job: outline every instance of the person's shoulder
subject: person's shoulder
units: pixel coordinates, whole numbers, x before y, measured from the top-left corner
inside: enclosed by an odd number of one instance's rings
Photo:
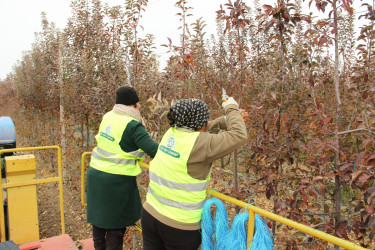
[[[142,123],[136,120],[133,120],[129,122],[127,126],[127,130],[132,131],[132,133],[144,133],[146,130]]]
[[[128,126],[135,127],[139,127],[139,126],[143,127],[143,124],[142,123],[138,121],[133,119],[134,120],[131,120],[128,124]]]
[[[203,132],[199,132],[199,134],[197,138],[196,143],[201,143],[205,144],[208,143],[211,138],[217,135],[217,134],[212,133],[207,131]]]

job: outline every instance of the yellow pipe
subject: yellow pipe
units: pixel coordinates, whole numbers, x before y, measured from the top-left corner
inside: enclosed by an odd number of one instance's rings
[[[62,165],[62,161],[61,148],[57,146],[56,147],[57,151],[58,149],[58,164],[59,180],[60,198],[60,206],[61,222],[61,226],[62,234],[65,234],[65,221],[64,217],[63,198],[63,182]]]
[[[141,161],[138,162],[140,166],[145,168],[149,169],[149,165],[143,162],[139,162]]]
[[[247,246],[250,246],[254,231],[255,213],[259,214],[270,219],[291,227],[315,237],[331,243],[338,246],[348,249],[367,249],[353,243],[312,228],[275,214],[262,209],[231,197],[212,190],[208,188],[206,191],[206,193],[241,207],[249,209],[249,220],[248,227],[249,225],[248,236],[248,242]],[[140,166],[144,167],[148,169],[149,165],[143,162],[139,162]]]
[[[3,184],[2,187],[5,188],[18,187],[32,185],[47,183],[60,181],[58,177],[52,177],[54,178],[40,179],[29,181],[27,181],[15,183]]]
[[[81,157],[81,204],[85,207],[88,205],[85,202],[85,163],[84,161],[86,156],[92,154],[92,152],[84,152]]]
[[[133,225],[138,231],[142,233],[142,229],[137,225]]]
[[[46,183],[54,181],[59,181],[60,206],[61,224],[61,228],[62,234],[65,234],[65,222],[64,218],[63,195],[63,187],[62,166],[61,161],[62,157],[61,154],[61,150],[59,146],[44,146],[40,147],[16,148],[6,149],[0,150],[0,155],[4,153],[13,152],[20,152],[31,151],[51,149],[56,149],[58,153],[58,172],[59,176],[58,177],[42,179],[31,181],[19,183],[9,184],[2,185],[0,182],[0,201],[3,201],[2,189],[6,187],[22,186],[29,185],[33,184]],[[4,211],[2,206],[0,206],[0,214],[1,232],[5,232]],[[5,234],[1,233],[1,242],[5,242]],[[2,178],[0,170],[0,179]]]
[[[255,223],[255,215],[254,211],[250,210],[249,209],[249,213],[248,228],[247,242],[247,246],[248,250],[250,248],[254,233]]]

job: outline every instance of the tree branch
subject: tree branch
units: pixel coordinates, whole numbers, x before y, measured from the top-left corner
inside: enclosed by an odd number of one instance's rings
[[[368,129],[362,128],[361,129],[357,129],[349,130],[337,133],[339,134],[337,135],[341,135],[349,133],[357,132],[362,131],[366,131],[372,134],[375,134],[375,133]]]

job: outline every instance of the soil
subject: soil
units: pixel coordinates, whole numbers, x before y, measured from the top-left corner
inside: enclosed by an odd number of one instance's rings
[[[50,183],[48,184],[39,185],[38,190],[38,207],[39,215],[40,237],[42,239],[62,234],[61,225],[60,205],[58,183]],[[70,235],[74,242],[75,241],[91,238],[91,226],[86,221],[86,208],[80,203],[80,194],[79,190],[73,190],[66,185],[64,185],[63,192],[64,203],[65,233]]]

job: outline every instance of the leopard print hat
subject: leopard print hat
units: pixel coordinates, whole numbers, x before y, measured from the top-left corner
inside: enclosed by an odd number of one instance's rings
[[[196,131],[202,127],[206,124],[210,115],[210,111],[206,103],[199,99],[191,98],[193,99],[182,99],[176,102],[170,109],[167,115],[169,121],[171,126],[181,127],[186,128],[192,129]]]

